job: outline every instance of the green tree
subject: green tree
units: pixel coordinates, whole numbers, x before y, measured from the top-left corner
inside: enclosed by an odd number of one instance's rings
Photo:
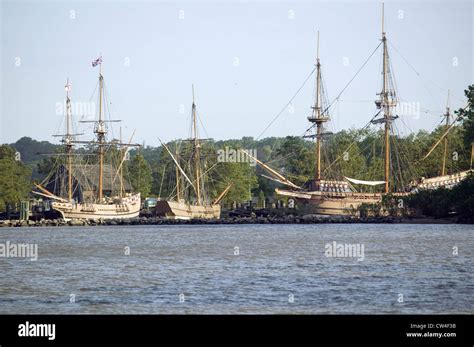
[[[265,204],[265,195],[263,191],[261,189],[258,195],[258,207],[259,207],[263,208]]]
[[[461,221],[465,222],[474,223],[474,176],[472,173],[468,178],[464,180],[458,185],[453,188],[451,195],[451,199],[452,205],[454,210],[459,214]]]
[[[322,176],[328,179],[340,179],[344,176],[356,178],[362,178],[366,180],[371,180],[375,177],[367,177],[366,157],[372,158],[368,153],[363,153],[361,149],[364,145],[363,141],[370,143],[375,142],[377,134],[371,134],[358,130],[351,129],[347,131],[343,130],[329,137],[325,144],[327,155],[327,161],[323,166]],[[374,169],[371,169],[373,173],[378,172]],[[378,157],[371,156],[375,159]],[[370,145],[370,150],[373,148]],[[375,161],[373,164],[376,165]]]
[[[282,145],[277,149],[277,153],[282,159],[283,168],[279,170],[285,176],[298,185],[302,185],[309,179],[314,176],[315,168],[315,152],[314,147],[311,142],[295,136],[288,136]]]
[[[26,198],[31,188],[30,177],[31,179],[31,169],[23,164],[17,157],[14,149],[7,145],[0,145],[0,210],[4,210],[9,206],[19,203],[21,200]]]
[[[440,188],[435,190],[422,190],[408,197],[407,202],[409,207],[423,215],[438,218],[448,217],[453,214],[459,217],[460,221],[464,222],[473,223],[474,221],[474,176],[470,174],[470,176],[451,189]]]
[[[153,178],[151,168],[147,161],[146,161],[141,153],[137,153],[131,160],[128,166],[128,178],[134,190],[141,193],[142,198],[146,198],[149,194],[151,190],[152,186]]]
[[[26,164],[35,163],[39,161],[43,158],[41,154],[51,153],[55,153],[62,146],[53,144],[47,141],[37,141],[28,137],[22,137],[10,146],[16,150],[21,153],[21,160]]]
[[[240,163],[227,162],[223,163],[219,163],[218,166],[213,174],[215,191],[213,193],[214,196],[218,196],[229,184],[233,184],[223,200],[224,203],[229,204],[235,201],[238,202],[246,201],[250,200],[252,196],[251,192],[257,185],[257,178],[255,174],[255,168],[249,165],[249,163]]]
[[[471,145],[474,141],[474,85],[470,85],[466,91],[465,89],[465,95],[469,104],[469,106],[465,109],[459,109],[456,113],[461,116],[463,122],[464,132],[464,143],[466,148],[471,148]]]

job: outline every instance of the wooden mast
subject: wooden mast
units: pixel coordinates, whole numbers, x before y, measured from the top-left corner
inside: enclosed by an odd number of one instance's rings
[[[389,98],[388,73],[388,58],[387,43],[386,34],[384,30],[384,5],[382,2],[382,31],[383,53],[383,83],[382,96],[383,104],[385,129],[384,130],[385,153],[384,160],[384,173],[385,187],[384,191],[386,194],[390,192],[390,139],[391,123],[392,119],[391,114],[391,104]]]
[[[317,60],[316,64],[317,68],[317,73],[316,102],[315,104],[316,116],[319,120],[321,116],[321,106],[320,102],[321,98],[321,73],[320,68],[321,66],[319,56],[319,31],[318,29],[317,42]],[[316,176],[315,178],[318,182],[321,178],[321,128],[322,122],[317,122],[317,126],[316,149],[317,155]]]
[[[192,85],[193,100],[192,105],[193,127],[193,138],[194,142],[195,164],[196,186],[197,202],[198,205],[201,205],[201,194],[200,171],[200,145],[197,132],[197,122],[196,109],[194,93],[194,85]]]
[[[431,148],[428,152],[421,160],[424,160],[430,156],[431,154],[444,139],[448,134],[451,129],[453,129],[454,126],[457,121],[462,118],[461,114],[460,113],[448,127],[446,130],[438,140]],[[468,102],[466,106],[461,109],[462,110],[466,110],[471,106],[469,102]]]
[[[316,154],[315,182],[317,186],[321,178],[321,147],[323,132],[323,123],[329,120],[329,118],[322,114],[322,86],[321,69],[321,65],[319,55],[319,30],[317,33],[317,47],[316,70],[316,90],[315,103],[313,107],[312,106],[313,114],[307,119],[311,122],[316,124],[316,134],[313,136],[316,137],[316,146],[315,150]]]
[[[72,142],[71,119],[71,103],[69,95],[70,88],[69,79],[68,79],[65,87],[66,93],[66,113],[67,111],[66,119],[67,117],[66,124],[66,134],[65,139],[67,159],[68,171],[68,201],[70,202],[72,199],[72,158],[72,146],[73,146]]]
[[[124,195],[123,178],[123,165],[120,165],[120,197],[121,199]],[[121,148],[120,150],[121,158],[124,156],[124,152],[128,149]],[[122,127],[120,127],[120,143],[122,143]]]
[[[103,199],[103,171],[104,151],[105,133],[106,135],[105,126],[105,122],[103,121],[102,110],[103,85],[102,62],[100,62],[99,85],[99,119],[97,123],[96,130],[97,137],[98,141],[99,151],[99,181],[98,194],[98,198],[99,204]]]
[[[441,176],[444,176],[446,173],[446,161],[447,157],[448,141],[448,137],[447,134],[444,140],[444,150],[442,167]],[[448,89],[448,94],[447,101],[445,117],[446,120],[445,125],[445,130],[446,132],[449,127],[450,119],[450,112],[449,101],[450,93]]]

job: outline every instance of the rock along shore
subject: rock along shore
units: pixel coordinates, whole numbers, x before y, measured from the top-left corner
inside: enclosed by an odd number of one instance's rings
[[[166,219],[158,217],[142,217],[131,219],[90,220],[76,220],[66,221],[59,219],[32,221],[4,220],[0,220],[0,227],[38,227],[45,226],[49,227],[54,226],[88,226],[107,225],[111,226],[126,225],[212,225],[249,224],[308,224],[331,223],[343,223],[347,224],[354,223],[401,223],[424,224],[442,224],[455,223],[458,221],[451,219],[413,218],[391,217],[393,216],[379,217],[367,217],[363,218],[352,216],[325,216],[311,215],[297,216],[289,215],[287,216],[247,217],[235,217],[209,220],[203,219],[181,220]]]

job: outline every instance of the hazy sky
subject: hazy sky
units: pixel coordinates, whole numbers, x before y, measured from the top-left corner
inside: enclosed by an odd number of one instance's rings
[[[202,136],[220,139],[259,135],[299,88],[314,67],[316,48],[316,30],[320,31],[320,54],[328,96],[332,101],[380,42],[381,32],[381,1],[178,1],[0,1],[1,39],[1,74],[0,143],[13,142],[24,135],[43,140],[58,141],[50,136],[61,131],[64,118],[61,105],[65,96],[64,85],[68,76],[72,85],[72,100],[76,103],[75,118],[86,117],[96,99],[93,95],[100,69],[91,67],[91,61],[102,53],[104,74],[112,117],[121,119],[125,139],[136,129],[134,141],[157,146],[159,138],[166,141],[187,136],[192,96],[191,83],[195,84],[197,106],[205,128]],[[399,96],[409,108],[396,127],[403,132],[422,128],[431,130],[439,123],[446,104],[447,89],[451,90],[452,109],[462,106],[464,88],[473,82],[473,1],[385,1],[385,27],[390,44],[389,48]],[[332,130],[364,126],[374,114],[376,93],[380,87],[381,50],[379,49],[332,109]],[[313,98],[314,82],[313,77],[278,119],[262,136],[301,135],[308,126],[307,119]],[[81,131],[90,132],[90,126],[80,125]]]

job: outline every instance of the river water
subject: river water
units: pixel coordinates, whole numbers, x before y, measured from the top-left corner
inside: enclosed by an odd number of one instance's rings
[[[282,313],[299,314],[466,313],[474,313],[474,226],[463,225],[353,224],[315,224],[311,225],[209,225],[6,228],[0,228],[0,244],[36,244],[38,248],[38,261],[16,257],[0,257],[0,314],[38,313],[43,314],[65,313],[74,314],[142,314],[187,313],[210,314],[228,313],[247,314]],[[358,247],[358,254],[340,253],[341,257],[329,257],[335,241],[337,245],[351,244]]]

